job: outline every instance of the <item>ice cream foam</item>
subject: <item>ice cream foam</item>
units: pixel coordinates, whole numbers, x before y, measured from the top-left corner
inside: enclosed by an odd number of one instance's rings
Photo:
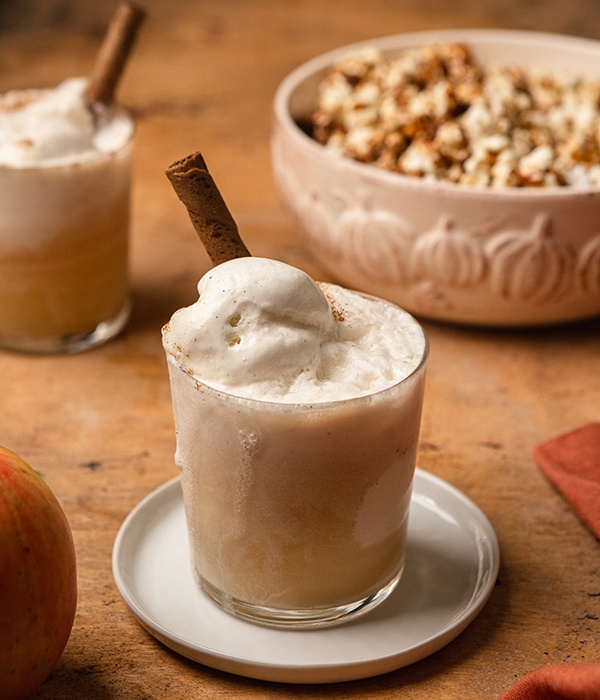
[[[255,257],[231,259],[211,269],[198,283],[199,299],[193,304],[177,311],[163,329],[163,343],[169,359],[201,382],[246,398],[287,403],[311,403],[341,400],[375,393],[401,381],[418,367],[426,354],[426,339],[420,326],[408,313],[393,305],[332,284],[316,283],[303,271],[279,261]]]
[[[54,88],[9,91],[0,98],[0,165],[15,167],[39,167],[65,165],[75,162],[85,162],[117,151],[130,140],[135,126],[131,117],[123,110],[98,104],[91,110],[85,98],[87,79],[77,77],[67,79]]]

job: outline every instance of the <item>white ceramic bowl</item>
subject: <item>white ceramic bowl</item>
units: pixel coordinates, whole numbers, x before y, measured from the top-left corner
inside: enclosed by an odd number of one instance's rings
[[[499,326],[541,325],[581,319],[600,314],[600,187],[572,188],[476,188],[456,184],[418,180],[335,155],[310,138],[297,126],[295,119],[307,116],[315,103],[317,85],[326,67],[339,57],[367,44],[392,53],[409,46],[460,41],[470,45],[481,62],[495,61],[553,72],[564,68],[587,77],[600,78],[600,42],[550,34],[502,30],[445,30],[396,35],[344,46],[301,65],[284,79],[275,96],[271,149],[275,179],[282,198],[297,222],[299,231],[319,263],[337,282],[393,301],[418,316],[459,323]]]

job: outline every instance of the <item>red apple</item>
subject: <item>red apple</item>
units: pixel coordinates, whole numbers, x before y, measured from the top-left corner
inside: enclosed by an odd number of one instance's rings
[[[77,603],[77,585],[75,552],[71,531],[65,515],[52,491],[40,476],[19,457],[5,448],[0,447],[0,697],[4,700],[19,700],[27,698],[43,683],[54,668],[62,654],[71,632]]]

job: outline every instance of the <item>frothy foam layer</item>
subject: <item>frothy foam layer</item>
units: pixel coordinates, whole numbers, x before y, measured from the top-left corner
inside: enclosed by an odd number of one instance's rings
[[[301,270],[275,260],[247,257],[232,260],[215,267],[202,278],[198,285],[199,298],[196,303],[176,312],[163,330],[163,344],[172,361],[197,378],[215,388],[227,390],[242,397],[288,403],[324,402],[362,396],[380,391],[400,381],[414,371],[423,358],[426,342],[422,329],[410,315],[392,304],[367,297],[332,284],[317,284]]]
[[[53,89],[37,90],[17,90],[8,92],[0,98],[0,165],[16,167],[59,165],[85,161],[119,150],[131,137],[133,130],[133,121],[127,114],[98,105],[92,112],[86,103],[84,93],[86,85],[86,78],[69,78]]]

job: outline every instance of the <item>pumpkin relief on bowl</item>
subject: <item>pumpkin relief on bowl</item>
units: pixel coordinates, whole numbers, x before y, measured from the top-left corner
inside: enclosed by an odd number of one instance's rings
[[[583,292],[592,297],[597,297],[600,293],[600,235],[598,235],[588,241],[580,251],[577,263],[577,276]]]
[[[319,191],[315,188],[308,188],[297,200],[297,214],[302,223],[302,228],[307,239],[313,247],[325,254],[336,253],[336,245],[329,235],[330,223],[330,219],[328,211],[321,199]]]
[[[474,233],[457,229],[454,221],[448,216],[444,216],[434,228],[423,233],[416,241],[411,252],[410,261],[411,273],[414,279],[424,278],[439,284],[460,287],[474,286],[481,282],[486,270],[486,261],[482,247]]]
[[[335,240],[342,242],[341,251],[349,264],[356,269],[358,273],[385,283],[401,285],[406,282],[408,274],[406,262],[409,257],[414,235],[409,225],[398,216],[383,210],[374,208],[367,195],[363,194],[358,197],[358,204],[347,205],[333,223]]]
[[[506,300],[541,302],[560,299],[571,289],[574,281],[576,254],[571,243],[553,234],[551,218],[546,214],[540,214],[534,220],[530,230],[508,230],[494,236],[487,241],[485,248],[488,257],[490,269],[489,281],[491,289],[498,295]]]

